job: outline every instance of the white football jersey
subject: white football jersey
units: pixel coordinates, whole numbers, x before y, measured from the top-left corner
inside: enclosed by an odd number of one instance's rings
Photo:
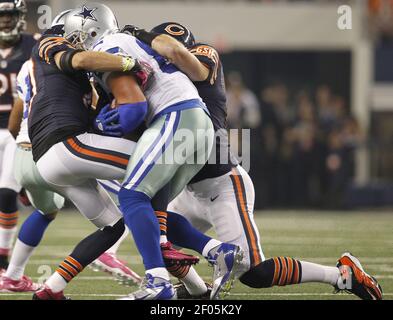
[[[30,139],[28,133],[28,116],[30,100],[32,96],[31,92],[32,88],[30,80],[29,71],[31,64],[30,60],[27,60],[22,66],[18,74],[17,79],[17,90],[19,98],[23,101],[23,115],[20,130],[18,135],[16,139],[16,143],[26,142],[30,143]]]
[[[184,101],[194,99],[198,99],[202,105],[202,99],[200,98],[197,90],[189,78],[175,67],[174,65],[168,62],[160,55],[147,45],[130,35],[122,33],[117,33],[106,36],[93,47],[93,51],[99,51],[108,52],[113,54],[128,55],[151,67],[153,71],[152,79],[148,86],[144,91],[145,96],[149,106],[146,120],[148,124],[155,116],[163,111],[167,108]],[[102,83],[105,90],[109,89]],[[106,74],[100,78],[106,79]]]

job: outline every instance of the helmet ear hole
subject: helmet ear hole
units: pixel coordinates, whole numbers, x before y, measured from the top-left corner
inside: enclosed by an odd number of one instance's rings
[[[90,34],[91,37],[94,38],[97,36],[97,32],[96,31],[92,31]]]

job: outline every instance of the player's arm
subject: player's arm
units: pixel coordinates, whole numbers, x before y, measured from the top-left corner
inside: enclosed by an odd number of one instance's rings
[[[210,66],[201,62],[191,53],[188,50],[184,45],[168,35],[150,32],[128,24],[123,30],[123,32],[133,35],[134,37],[150,46],[158,53],[177,66],[182,71],[193,81],[203,81],[208,80],[210,73]]]
[[[54,57],[57,67],[62,70],[65,71],[69,69],[80,70],[84,70],[93,72],[124,71],[130,71],[136,65],[136,60],[130,57],[118,56],[103,52],[87,51],[79,51],[75,50],[70,52],[62,51],[56,54]]]
[[[111,117],[112,122],[116,122],[120,127],[122,134],[125,135],[130,133],[142,124],[147,113],[148,105],[145,97],[137,81],[133,75],[124,73],[114,72],[109,75],[106,79],[106,83],[108,87],[115,99],[114,104],[115,109],[110,111],[107,110],[100,114],[102,115],[106,113],[106,118]]]
[[[178,67],[182,71],[193,81],[205,81],[209,76],[210,71],[208,67],[201,62],[181,43],[175,39],[165,34],[162,34],[157,36],[152,40],[151,44],[152,48],[167,59]]]
[[[19,98],[15,98],[14,104],[10,114],[8,125],[8,129],[13,137],[16,139],[17,136],[20,130],[21,123],[23,114],[23,100]]]
[[[90,52],[75,49],[65,38],[59,37],[46,37],[39,42],[38,53],[40,58],[47,63],[56,65],[61,70],[66,73],[72,73],[76,70],[83,70],[95,72],[122,71],[130,71],[135,67],[139,67],[139,64],[136,60],[126,56],[118,56],[103,52]]]

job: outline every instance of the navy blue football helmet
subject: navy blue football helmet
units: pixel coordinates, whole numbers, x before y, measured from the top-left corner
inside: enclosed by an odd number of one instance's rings
[[[151,31],[160,34],[166,34],[176,39],[187,47],[192,47],[195,43],[195,39],[191,31],[187,28],[179,23],[175,22],[165,22],[153,28]]]
[[[11,44],[16,42],[19,40],[21,32],[22,32],[26,29],[25,15],[27,11],[26,4],[24,0],[0,0],[0,42],[5,43]]]

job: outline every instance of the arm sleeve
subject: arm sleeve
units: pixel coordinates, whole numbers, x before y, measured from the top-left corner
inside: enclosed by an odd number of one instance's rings
[[[56,65],[54,60],[54,56],[59,52],[64,51],[72,51],[76,50],[66,39],[62,37],[49,36],[40,40],[38,49],[38,53],[41,60],[45,61],[47,64],[51,64]]]
[[[191,48],[190,51],[195,57],[209,69],[209,73],[208,78],[204,81],[208,82],[212,85],[214,84],[217,78],[218,70],[220,62],[219,56],[216,50],[212,47],[207,45],[203,45],[199,44]]]
[[[26,96],[29,89],[30,80],[29,73],[29,61],[26,61],[23,65],[19,72],[17,76],[17,89],[18,97],[24,101],[26,100]]]

